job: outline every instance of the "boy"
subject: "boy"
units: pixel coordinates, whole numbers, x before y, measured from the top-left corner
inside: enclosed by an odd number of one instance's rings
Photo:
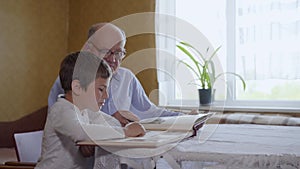
[[[145,130],[139,123],[133,122],[122,128],[120,123],[112,117],[102,112],[98,111],[104,103],[106,98],[108,98],[107,88],[112,74],[111,70],[105,61],[88,52],[78,52],[70,54],[62,61],[59,74],[60,80],[65,93],[64,98],[59,98],[58,100],[53,106],[48,114],[44,132],[42,147],[42,156],[36,167],[37,168],[60,168],[85,169],[91,166],[92,161],[84,157],[84,153],[80,153],[90,149],[90,147],[80,147],[76,146],[76,142],[84,140],[119,138],[126,136],[134,137],[135,136],[141,136],[145,134]]]

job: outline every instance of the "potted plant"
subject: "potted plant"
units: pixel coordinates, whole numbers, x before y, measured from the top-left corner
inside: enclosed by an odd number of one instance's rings
[[[216,75],[214,63],[212,59],[214,57],[221,47],[220,45],[208,58],[204,57],[201,52],[194,47],[188,43],[184,42],[180,42],[177,46],[192,62],[192,64],[189,63],[183,60],[180,60],[180,63],[182,63],[190,69],[196,77],[194,84],[198,85],[199,87],[198,92],[199,90],[199,96],[200,104],[202,105],[206,105],[211,103],[213,91],[212,89],[216,80],[220,77],[226,74],[230,74],[235,76],[239,78],[242,82],[243,87],[244,91],[246,88],[246,84],[243,78],[238,74],[231,72],[224,72]],[[207,48],[206,53],[208,53],[209,49],[210,48]]]

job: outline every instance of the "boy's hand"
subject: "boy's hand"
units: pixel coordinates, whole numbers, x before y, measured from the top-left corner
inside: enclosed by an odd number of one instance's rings
[[[140,123],[136,122],[130,122],[132,123],[128,123],[125,127],[124,132],[126,137],[139,137],[144,136],[146,131],[145,130],[145,129]]]
[[[112,115],[112,116],[116,118],[121,124],[123,127],[127,124],[134,121],[139,121],[139,119],[136,115],[131,112],[127,111],[120,110],[116,112]]]

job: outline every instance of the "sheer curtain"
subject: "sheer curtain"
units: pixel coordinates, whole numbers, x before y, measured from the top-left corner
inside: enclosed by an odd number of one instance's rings
[[[173,18],[168,16],[174,16],[175,12],[175,1],[171,0],[157,1],[156,2],[156,12],[157,14],[155,18],[156,44],[157,53],[156,51],[157,76],[160,94],[159,97],[159,105],[167,105],[166,101],[174,97],[174,87],[175,89],[174,80],[174,70],[171,66],[175,64],[174,49],[173,45],[175,44],[174,36],[175,38],[175,24]]]

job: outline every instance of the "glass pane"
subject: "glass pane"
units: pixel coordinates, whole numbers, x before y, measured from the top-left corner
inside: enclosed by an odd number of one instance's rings
[[[298,45],[300,44],[300,10],[298,0],[274,0],[262,1],[245,0],[241,1],[236,1],[236,68],[237,73],[243,74],[247,81],[247,91],[245,92],[238,88],[238,84],[236,84],[236,99],[239,100],[300,100],[300,94],[296,94],[300,92],[299,80],[300,76],[299,66],[300,60],[300,49]]]
[[[226,0],[212,0],[208,1],[204,0],[189,0],[188,3],[184,0],[176,0],[176,17],[182,19],[198,29],[209,41],[215,49],[220,45],[223,47],[219,51],[215,59],[219,61],[219,67],[222,71],[226,69],[226,13],[225,9],[226,5]],[[196,85],[194,85],[196,76],[193,76],[192,72],[186,68],[183,64],[175,64],[175,74],[178,85],[176,88],[176,99],[191,100],[199,100],[198,92],[197,88],[200,88]],[[187,57],[180,50],[176,49],[176,53],[175,54],[179,61]],[[224,99],[224,93],[222,93],[222,99]],[[205,51],[200,51],[204,54],[205,54]],[[192,61],[185,60],[190,63]],[[196,48],[199,46],[195,46]]]
[[[240,100],[264,100],[285,101],[292,101],[292,100],[296,101],[296,100],[300,101],[300,80],[272,80],[268,79],[270,80],[251,80],[247,81],[247,86],[248,90],[245,92],[241,90],[237,90],[237,99]]]

